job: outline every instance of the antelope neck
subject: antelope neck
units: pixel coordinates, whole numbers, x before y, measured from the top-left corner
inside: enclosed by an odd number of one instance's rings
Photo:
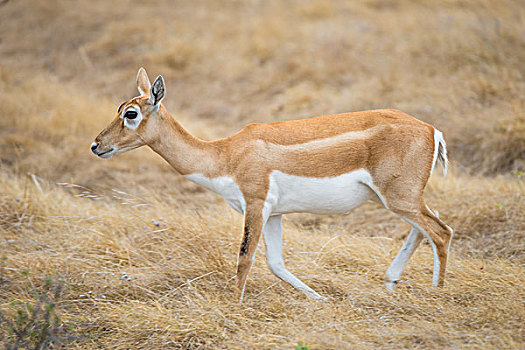
[[[159,110],[160,118],[160,123],[157,128],[158,134],[154,141],[148,144],[154,151],[162,157],[176,170],[183,175],[198,173],[202,174],[208,177],[213,177],[220,176],[221,153],[219,147],[212,142],[198,139],[185,130],[163,107]]]

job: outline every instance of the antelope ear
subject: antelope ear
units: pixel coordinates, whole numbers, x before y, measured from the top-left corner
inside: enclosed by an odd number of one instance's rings
[[[149,103],[154,106],[157,107],[165,96],[165,85],[163,77],[160,74],[155,80],[151,89],[150,94]]]
[[[145,69],[141,67],[138,71],[137,78],[137,88],[141,96],[149,95],[151,87],[151,84],[148,77]]]

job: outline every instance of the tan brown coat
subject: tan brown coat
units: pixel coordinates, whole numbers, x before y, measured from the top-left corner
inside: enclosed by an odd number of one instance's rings
[[[137,83],[141,96],[132,99],[119,108],[119,115],[96,139],[92,147],[94,153],[103,157],[109,157],[147,144],[182,174],[189,177],[196,176],[210,182],[224,178],[232,188],[239,187],[244,202],[245,228],[238,261],[237,283],[240,291],[244,291],[246,278],[262,232],[274,228],[274,232],[264,232],[268,247],[275,246],[269,255],[275,256],[277,264],[269,263],[274,273],[310,296],[321,297],[285,269],[279,251],[280,245],[271,240],[280,235],[280,214],[278,223],[270,223],[274,218],[268,203],[271,175],[276,172],[295,176],[299,179],[334,179],[363,169],[371,180],[367,185],[374,194],[372,199],[378,201],[410,223],[413,228],[407,242],[387,272],[386,281],[390,286],[396,283],[406,263],[424,235],[431,240],[435,256],[434,284],[443,285],[448,249],[453,231],[437,217],[424,202],[423,192],[437,159],[446,163],[446,148],[440,133],[434,127],[398,110],[376,110],[339,114],[299,120],[250,125],[230,137],[214,141],[202,141],[189,134],[169,113],[161,103],[165,90],[163,78],[158,77],[152,87],[143,69],[138,73]]]

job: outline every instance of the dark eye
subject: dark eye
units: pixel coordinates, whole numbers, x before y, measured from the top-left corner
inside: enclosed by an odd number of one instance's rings
[[[130,110],[125,113],[124,117],[128,119],[135,119],[137,116],[137,112],[135,111]]]

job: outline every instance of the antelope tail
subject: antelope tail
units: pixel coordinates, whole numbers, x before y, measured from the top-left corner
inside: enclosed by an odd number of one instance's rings
[[[439,161],[443,167],[443,174],[446,175],[448,170],[448,165],[447,150],[445,141],[442,133],[438,130],[434,128],[434,152],[432,164],[431,175],[437,162]]]

